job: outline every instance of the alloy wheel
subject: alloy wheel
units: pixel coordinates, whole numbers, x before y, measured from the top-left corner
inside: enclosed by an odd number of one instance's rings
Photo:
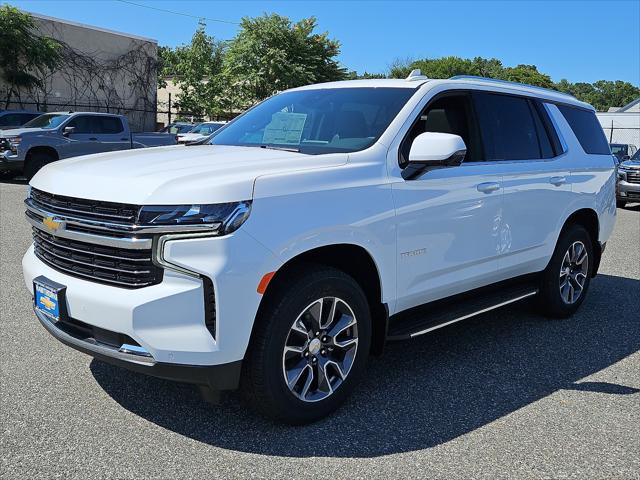
[[[559,277],[560,293],[563,300],[566,304],[574,304],[582,295],[587,278],[589,265],[589,260],[587,250],[583,242],[579,241],[575,241],[569,247],[563,258]]]
[[[299,399],[306,402],[316,402],[329,397],[344,382],[353,366],[358,346],[358,330],[356,317],[350,306],[344,301],[336,297],[322,297],[307,306],[292,324],[285,343],[282,360],[284,379],[290,391]]]

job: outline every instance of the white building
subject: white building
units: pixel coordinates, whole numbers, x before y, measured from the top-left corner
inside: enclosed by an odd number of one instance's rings
[[[612,112],[599,112],[596,114],[610,143],[635,144],[640,150],[640,97],[632,102]]]

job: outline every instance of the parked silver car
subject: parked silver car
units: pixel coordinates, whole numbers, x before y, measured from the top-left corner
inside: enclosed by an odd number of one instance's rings
[[[636,151],[632,158],[620,163],[617,168],[617,185],[616,192],[617,206],[621,208],[625,206],[627,202],[640,202],[640,151]]]

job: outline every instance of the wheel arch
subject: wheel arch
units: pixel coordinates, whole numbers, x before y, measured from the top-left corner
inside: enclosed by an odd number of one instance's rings
[[[582,208],[575,211],[568,216],[563,225],[562,230],[563,231],[570,225],[582,225],[587,231],[591,239],[594,250],[595,262],[592,276],[596,275],[598,270],[602,254],[603,248],[599,241],[600,228],[600,224],[597,212],[590,208]]]
[[[25,158],[26,161],[29,161],[31,157],[35,154],[40,153],[52,156],[56,160],[60,159],[59,155],[56,149],[50,146],[36,146],[30,148],[27,152]]]
[[[263,310],[270,300],[281,280],[287,277],[288,273],[301,267],[305,264],[311,264],[328,266],[338,269],[351,276],[362,288],[367,298],[371,313],[372,321],[372,353],[379,355],[383,350],[386,337],[388,322],[388,307],[382,300],[382,281],[379,269],[372,255],[364,247],[355,244],[342,243],[317,247],[297,254],[281,265],[270,280],[265,290],[258,309],[256,321],[260,318]]]

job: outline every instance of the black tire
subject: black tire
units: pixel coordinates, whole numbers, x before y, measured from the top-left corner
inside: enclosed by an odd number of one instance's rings
[[[587,295],[595,263],[593,244],[590,235],[582,225],[570,224],[563,229],[558,241],[553,255],[547,267],[542,275],[540,291],[538,297],[539,306],[543,314],[552,318],[567,318],[577,311]],[[571,303],[566,302],[561,293],[561,269],[569,248],[577,242],[579,242],[584,246],[587,257],[586,277],[580,293],[576,300]]]
[[[622,200],[617,200],[616,203],[617,208],[623,208],[625,207],[627,202]]]
[[[54,157],[46,153],[36,152],[29,155],[24,168],[24,175],[29,182],[39,170],[47,164],[52,162],[56,160]]]
[[[371,339],[371,316],[365,294],[355,280],[340,270],[320,265],[307,264],[302,268],[287,272],[285,277],[272,286],[267,304],[256,321],[252,338],[244,361],[241,388],[245,400],[258,412],[276,421],[297,425],[309,423],[321,419],[339,407],[353,390],[363,375],[369,354]],[[283,352],[293,324],[311,303],[326,297],[336,297],[347,303],[357,319],[357,350],[349,371],[340,385],[326,398],[313,402],[303,401],[290,390],[284,377]],[[307,361],[301,358],[296,361]]]

